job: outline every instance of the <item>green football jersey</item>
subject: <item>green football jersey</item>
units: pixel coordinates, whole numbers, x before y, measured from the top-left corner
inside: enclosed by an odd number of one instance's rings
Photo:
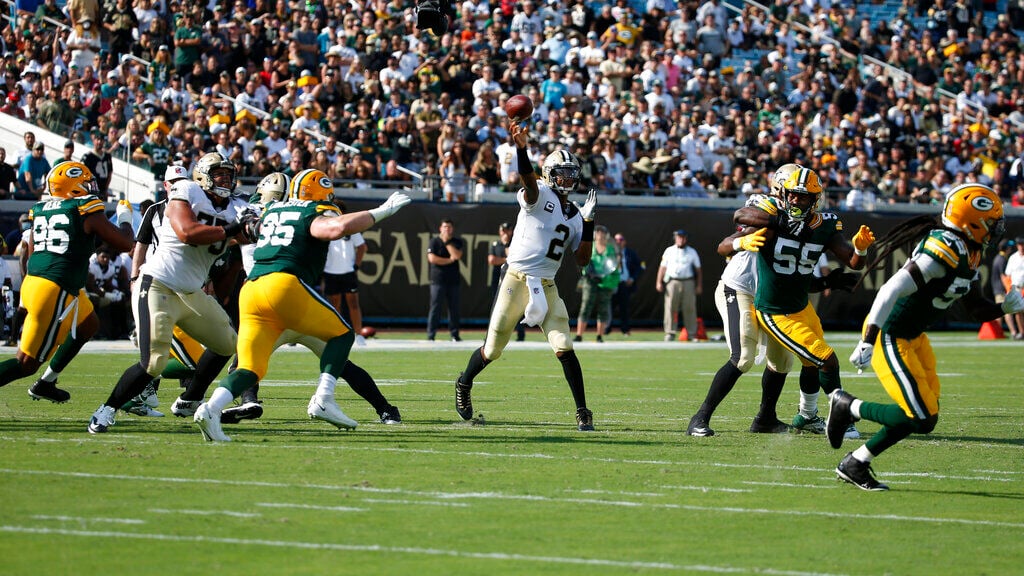
[[[332,203],[293,200],[285,202],[275,202],[268,207],[261,218],[260,236],[254,254],[254,264],[248,279],[255,279],[270,273],[283,272],[291,274],[308,284],[315,284],[323,272],[328,254],[329,242],[314,238],[309,231],[313,220],[321,215],[340,216],[342,212]]]
[[[86,232],[84,228],[84,220],[91,214],[104,211],[104,204],[96,196],[89,195],[68,199],[54,199],[36,203],[29,212],[32,228],[33,251],[27,263],[27,273],[34,276],[49,279],[65,290],[76,295],[85,285],[87,279],[89,260],[95,248],[95,236]]]
[[[927,254],[947,269],[947,273],[941,278],[931,280],[911,294],[898,300],[881,329],[887,333],[899,338],[911,339],[920,335],[932,324],[957,300],[969,292],[972,282],[978,278],[978,267],[980,263],[980,251],[970,251],[962,238],[947,230],[935,229],[919,243],[912,254],[912,258],[922,254]]]
[[[755,306],[758,310],[772,314],[788,314],[802,311],[808,305],[808,293],[814,270],[831,237],[842,231],[842,222],[835,213],[816,213],[803,222],[789,221],[789,225],[777,230],[774,237],[766,242],[757,253],[757,267],[758,275]],[[784,212],[778,200],[773,198],[758,207],[773,214]]]

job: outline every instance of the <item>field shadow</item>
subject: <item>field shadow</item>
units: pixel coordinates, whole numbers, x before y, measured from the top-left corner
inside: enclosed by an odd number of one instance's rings
[[[918,493],[930,493],[938,495],[951,496],[971,496],[989,498],[1024,501],[1024,493],[1005,493],[989,491],[953,490],[940,490],[915,489],[907,491],[912,491]]]
[[[969,442],[984,443],[1001,444],[1022,447],[1024,447],[1024,438],[997,438],[987,437],[965,436],[952,436],[929,434],[925,438],[933,440],[937,440],[951,442]]]

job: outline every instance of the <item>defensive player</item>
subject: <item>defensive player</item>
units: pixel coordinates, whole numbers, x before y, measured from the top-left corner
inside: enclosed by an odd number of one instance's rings
[[[823,190],[817,174],[812,170],[802,167],[791,173],[782,185],[782,198],[763,197],[756,207],[743,207],[733,217],[737,223],[748,227],[745,231],[749,233],[765,227],[766,242],[757,253],[758,282],[754,302],[756,319],[762,329],[797,356],[803,365],[817,367],[819,385],[828,394],[841,387],[839,363],[835,353],[825,340],[820,320],[807,298],[813,279],[813,270],[821,254],[827,250],[840,261],[854,270],[862,269],[866,262],[867,249],[874,241],[874,235],[867,226],[862,226],[850,243],[842,233],[842,223],[837,214],[817,211]],[[817,392],[812,397],[801,396],[800,415],[817,415]]]
[[[843,439],[842,431],[850,421],[865,419],[881,424],[882,428],[863,445],[843,458],[836,469],[838,477],[864,490],[877,491],[889,489],[874,478],[870,465],[873,459],[911,434],[928,434],[936,427],[939,413],[940,384],[936,368],[936,359],[925,331],[956,301],[963,297],[968,309],[977,320],[984,322],[1024,310],[1024,299],[1019,292],[1011,291],[1001,305],[982,298],[976,284],[984,247],[996,245],[1004,231],[1003,206],[997,194],[987,186],[968,182],[955,188],[946,197],[940,223],[931,217],[913,219],[894,229],[880,244],[881,250],[869,270],[874,268],[894,251],[911,242],[917,242],[909,261],[879,289],[864,324],[862,338],[849,360],[860,370],[871,365],[894,403],[884,404],[860,400],[841,390],[833,391],[826,433],[832,446],[839,449]]]
[[[81,162],[71,161],[56,165],[46,176],[46,189],[49,199],[38,202],[29,211],[31,226],[26,236],[28,254],[27,271],[21,290],[21,306],[27,311],[16,357],[0,362],[0,386],[34,374],[52,355],[52,360],[43,375],[27,392],[34,398],[63,403],[70,399],[70,393],[56,386],[58,376],[99,328],[99,320],[84,289],[90,257],[98,240],[105,242],[113,251],[124,252],[131,248],[131,205],[126,201],[119,202],[116,210],[117,228],[106,219],[103,203],[96,197],[97,183],[91,171]]]
[[[741,230],[723,239],[717,250],[720,255],[730,257],[715,293],[716,306],[723,320],[726,338],[731,352],[730,358],[716,373],[704,401],[688,425],[687,434],[701,437],[715,435],[708,423],[717,407],[731,391],[738,379],[753,366],[762,334],[754,315],[754,301],[757,279],[757,265],[755,253],[764,245],[766,230],[759,230],[748,234]],[[781,433],[791,430],[790,426],[777,419],[777,404],[792,364],[792,355],[775,338],[767,338],[765,342],[767,365],[762,376],[762,395],[760,408],[748,430],[755,433]],[[836,272],[832,277],[815,278],[816,285],[812,285],[811,292],[827,288],[850,290],[857,279],[856,274]],[[771,197],[783,198],[783,185],[790,175],[802,167],[794,162],[779,167],[770,180]],[[793,430],[824,433],[824,420],[819,417],[805,419],[799,415],[794,421]],[[816,401],[818,390],[817,369],[812,366],[801,371],[801,389],[807,384],[812,395]],[[753,195],[746,201],[746,206],[757,206],[764,201],[762,195]]]
[[[338,407],[334,397],[336,383],[347,361],[355,337],[346,322],[330,304],[312,288],[324,268],[329,242],[366,229],[396,212],[411,201],[405,194],[397,192],[376,209],[343,215],[333,203],[333,184],[326,174],[318,170],[305,170],[295,175],[289,185],[288,201],[273,203],[265,211],[260,221],[259,239],[254,255],[255,263],[241,293],[238,368],[224,379],[207,402],[197,409],[193,418],[207,441],[230,441],[221,428],[221,413],[232,401],[234,397],[258,382],[266,374],[270,356],[279,337],[288,329],[326,341],[320,362],[321,372],[317,389],[307,407],[308,417],[326,421],[340,428],[355,428],[357,424]]]
[[[397,407],[389,403],[369,373],[349,360],[339,376],[360,396],[374,408],[383,424],[396,424],[401,422],[401,414]],[[282,201],[286,195],[290,179],[283,173],[272,173],[262,179],[250,201],[256,205],[261,213],[273,202]],[[262,403],[258,398],[259,383],[242,392],[240,405],[224,409],[221,414],[221,423],[237,423],[242,420],[260,418],[263,413]],[[283,345],[291,343],[300,344],[312,351],[318,358],[322,357],[326,344],[324,340],[291,330],[285,330],[274,344],[273,351]],[[256,245],[250,244],[241,247],[244,268],[247,274],[253,269],[255,262],[254,256]],[[331,241],[328,255],[339,241]]]
[[[502,280],[492,312],[484,346],[475,350],[455,384],[455,402],[457,414],[466,421],[473,418],[471,395],[474,378],[491,362],[499,358],[521,318],[529,325],[540,325],[561,365],[576,405],[576,420],[579,431],[594,430],[592,412],[587,408],[582,369],[573,348],[566,307],[558,292],[554,279],[565,253],[572,252],[579,267],[587,266],[591,256],[597,196],[595,190],[590,191],[582,208],[570,201],[567,196],[577,188],[581,168],[576,157],[566,150],[556,150],[545,158],[542,170],[543,180],[538,180],[527,153],[528,129],[520,124],[511,124],[509,130],[517,149],[522,186],[517,195],[520,208],[507,258],[507,270]]]
[[[88,429],[90,433],[105,433],[113,423],[116,411],[161,373],[168,362],[174,326],[178,326],[206,347],[189,386],[170,408],[177,415],[191,415],[201,402],[206,389],[234,353],[237,337],[228,315],[213,296],[206,294],[203,290],[211,265],[227,248],[230,241],[250,242],[255,232],[256,215],[249,211],[247,201],[231,196],[236,184],[236,169],[231,162],[218,153],[207,153],[197,163],[191,180],[180,180],[174,183],[169,192],[163,220],[154,233],[160,248],[149,255],[132,287],[133,305],[141,355],[140,361],[126,370],[105,403],[93,414]]]

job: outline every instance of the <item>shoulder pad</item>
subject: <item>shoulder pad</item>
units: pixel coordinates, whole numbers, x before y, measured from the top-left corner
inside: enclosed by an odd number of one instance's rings
[[[943,230],[932,230],[921,245],[920,251],[927,254],[942,263],[951,268],[957,268],[961,258],[968,252],[965,244],[962,239],[952,232]]]

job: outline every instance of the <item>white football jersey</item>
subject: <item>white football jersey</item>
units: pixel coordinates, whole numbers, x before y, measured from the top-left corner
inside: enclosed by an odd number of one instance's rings
[[[354,234],[335,240],[330,243],[324,272],[331,274],[346,274],[355,271],[356,257],[356,248],[365,244],[365,240],[359,232]]]
[[[538,180],[539,195],[536,204],[527,205],[525,198],[525,190],[521,189],[516,196],[521,207],[509,249],[507,262],[510,268],[543,279],[553,279],[558,271],[562,258],[566,252],[575,252],[581,244],[582,237],[583,219],[575,205],[569,202],[568,214],[564,213],[559,196],[544,181]]]
[[[748,251],[738,251],[728,262],[721,278],[726,285],[735,290],[752,295],[756,294],[757,275],[755,254]],[[745,207],[756,206],[769,197],[761,194],[753,194],[748,197],[744,203]]]
[[[200,290],[206,281],[211,265],[227,249],[228,239],[209,245],[194,246],[183,243],[177,236],[168,218],[164,218],[154,230],[154,248],[140,269],[141,273],[151,276],[166,286],[180,292],[188,293]],[[231,197],[223,210],[216,208],[203,190],[193,180],[180,180],[174,184],[168,194],[168,204],[177,201],[187,201],[198,220],[205,225],[218,226],[236,221],[240,214],[250,207],[245,200]]]

